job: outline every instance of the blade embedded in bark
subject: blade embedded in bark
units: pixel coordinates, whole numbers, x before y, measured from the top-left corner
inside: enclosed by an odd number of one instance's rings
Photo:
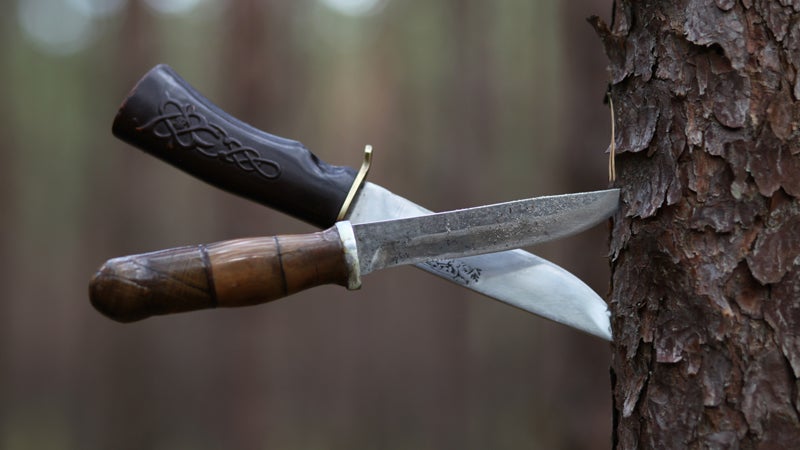
[[[595,292],[579,279],[564,269],[544,259],[522,250],[509,250],[495,253],[451,259],[443,259],[421,262],[417,267],[502,302],[554,321],[567,325],[607,340],[611,340],[611,334],[608,309],[605,303]],[[376,221],[393,217],[410,217],[431,214],[431,212],[368,181],[361,191],[348,218],[354,224]],[[574,218],[578,223],[595,220],[601,221],[616,209],[618,190],[609,190],[602,196],[608,204],[596,208],[599,216],[591,218]],[[556,228],[561,226],[556,220]]]

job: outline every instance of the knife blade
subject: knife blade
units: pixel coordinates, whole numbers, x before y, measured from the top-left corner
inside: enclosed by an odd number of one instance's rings
[[[603,221],[617,208],[618,196],[616,190],[601,191],[535,198],[409,218],[357,224],[342,220],[323,232],[301,235],[243,239],[160,251],[111,259],[98,270],[90,283],[90,299],[95,308],[112,319],[123,322],[140,320],[150,316],[222,306],[247,306],[274,300],[321,284],[339,284],[355,290],[361,286],[361,277],[377,270],[441,258],[463,257],[533,245],[575,234]]]
[[[136,85],[123,102],[114,120],[112,131],[118,138],[214,186],[265,205],[322,228],[327,228],[335,222],[356,176],[355,169],[326,164],[299,142],[275,136],[252,127],[227,114],[202,95],[168,66],[162,64],[151,69]],[[568,271],[536,255],[518,249],[464,258],[439,260],[416,264],[423,270],[504,303],[607,340],[611,339],[609,313],[605,302],[588,286]],[[354,223],[431,214],[428,210],[371,182],[365,182],[358,192],[346,218]]]

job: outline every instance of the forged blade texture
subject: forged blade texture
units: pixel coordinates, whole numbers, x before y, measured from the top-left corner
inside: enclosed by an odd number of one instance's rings
[[[523,250],[515,250],[473,256],[456,259],[439,259],[418,263],[416,267],[439,277],[505,304],[601,338],[610,342],[612,336],[607,305],[592,289],[572,273],[549,261]],[[414,217],[433,213],[432,212],[382,187],[366,181],[357,197],[347,218],[354,224],[397,218]]]
[[[567,236],[584,230],[604,220],[616,209],[618,201],[618,190],[592,192],[540,197],[417,217],[360,224],[354,226],[362,275],[387,267],[424,262],[433,259],[460,257],[503,251],[532,245]]]

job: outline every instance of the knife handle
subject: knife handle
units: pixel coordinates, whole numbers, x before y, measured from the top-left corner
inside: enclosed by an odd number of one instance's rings
[[[257,129],[227,114],[198,92],[168,66],[162,64],[151,69],[135,86],[119,109],[112,126],[113,134],[128,143],[214,186],[281,211],[322,228],[333,225],[356,177],[355,169],[326,164],[299,142],[275,136]]]
[[[234,307],[254,305],[278,299],[309,288],[326,284],[339,284],[355,290],[360,286],[357,259],[354,255],[355,242],[349,222],[341,222],[324,231],[302,235],[290,235],[230,240],[207,245],[189,246],[111,259],[101,267],[90,282],[89,291],[91,302],[96,309],[113,320],[121,322],[133,322],[152,316],[219,307]]]

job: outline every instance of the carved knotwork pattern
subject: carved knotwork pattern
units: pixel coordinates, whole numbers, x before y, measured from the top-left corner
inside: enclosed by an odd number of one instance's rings
[[[461,262],[453,260],[434,260],[425,262],[424,264],[434,271],[448,277],[452,280],[467,285],[474,282],[476,283],[480,280],[482,269],[473,267]]]
[[[169,146],[177,146],[181,148],[194,150],[207,157],[219,159],[225,162],[234,164],[244,171],[257,173],[267,179],[274,179],[279,177],[281,173],[281,167],[277,162],[263,157],[255,149],[243,146],[241,142],[229,136],[228,132],[218,125],[210,122],[201,114],[197,112],[194,105],[190,103],[182,105],[174,100],[166,100],[159,108],[159,115],[136,130],[151,130],[154,135],[162,139],[169,139]]]

